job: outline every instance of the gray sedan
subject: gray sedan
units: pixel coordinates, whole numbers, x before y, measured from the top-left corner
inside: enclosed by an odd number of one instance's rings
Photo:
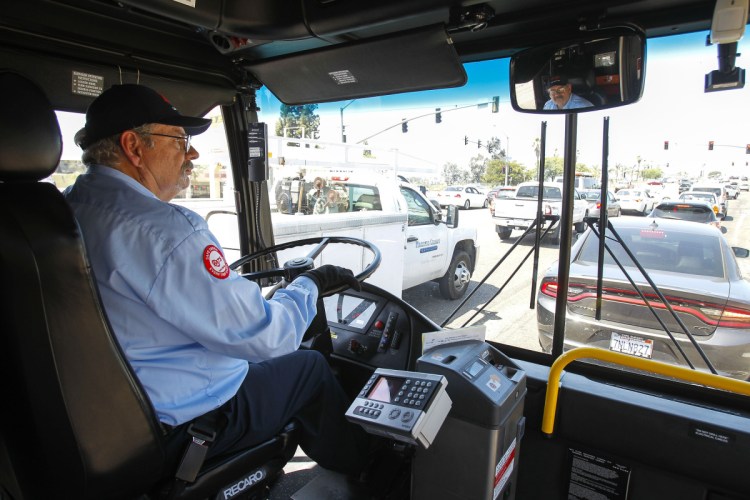
[[[600,217],[601,209],[601,190],[595,189],[590,189],[579,191],[582,197],[588,202],[589,206],[587,216],[588,219],[597,219]],[[617,217],[621,215],[621,207],[618,198],[613,193],[608,191],[607,194],[607,211],[608,217]]]
[[[611,220],[612,225],[663,295],[719,373],[744,380],[750,379],[750,360],[746,357],[750,349],[750,282],[743,280],[735,257],[748,257],[748,249],[730,247],[722,234],[709,224],[662,219],[619,218]],[[655,317],[654,311],[672,334],[695,368],[705,370],[706,366],[680,325],[669,312],[621,246],[608,233],[607,245],[648,300],[654,312],[649,309],[609,253],[605,251],[601,319],[595,320],[598,248],[599,240],[590,228],[572,248],[566,319],[564,349],[591,346],[679,365],[688,365],[684,357]],[[544,275],[537,297],[537,313],[539,340],[544,351],[550,352],[558,287],[556,263]]]

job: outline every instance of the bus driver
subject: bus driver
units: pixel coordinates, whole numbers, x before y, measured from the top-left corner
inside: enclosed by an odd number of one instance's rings
[[[190,143],[191,136],[207,131],[211,120],[181,115],[162,95],[142,85],[116,85],[102,93],[88,108],[85,127],[76,134],[76,142],[83,150],[82,159],[89,169],[64,193],[80,225],[96,279],[112,328],[126,356],[150,398],[160,421],[170,430],[167,453],[175,466],[189,439],[186,428],[196,417],[216,411],[227,424],[209,449],[208,457],[250,447],[275,435],[292,419],[301,425],[301,448],[322,467],[359,475],[364,465],[369,438],[360,428],[344,420],[348,399],[330,370],[325,358],[316,351],[297,351],[304,333],[316,314],[318,294],[345,283],[360,288],[350,269],[327,265],[304,273],[269,300],[264,299],[258,285],[244,279],[229,268],[220,245],[200,215],[168,201],[189,185],[192,162],[200,155]]]

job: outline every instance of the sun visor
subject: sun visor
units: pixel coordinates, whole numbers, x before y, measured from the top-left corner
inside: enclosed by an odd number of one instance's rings
[[[429,27],[386,38],[379,38],[307,52],[250,65],[249,69],[279,100],[288,105],[297,105],[326,102],[422,90],[455,87],[464,85],[468,77],[442,24]]]

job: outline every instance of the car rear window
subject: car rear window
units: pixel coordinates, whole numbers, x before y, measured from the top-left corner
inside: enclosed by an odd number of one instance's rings
[[[600,193],[598,192],[587,192],[583,194],[583,197],[588,200],[595,201],[599,199],[600,197]]]
[[[718,196],[722,194],[722,188],[720,187],[697,186],[695,186],[695,185],[691,187],[692,191],[695,191],[708,192],[716,194]]]
[[[724,278],[724,271],[719,236],[700,235],[688,232],[663,231],[659,229],[652,230],[643,228],[617,228],[618,233],[642,267],[648,270],[666,271],[682,274]],[[590,235],[585,242],[575,261],[595,264],[598,260],[598,238]],[[620,263],[627,268],[636,266],[619,242],[608,236],[606,244]],[[604,264],[617,265],[610,253],[605,251]]]
[[[522,186],[518,188],[517,197],[520,198],[538,198],[539,186]],[[544,186],[544,196],[542,196],[546,199],[562,199],[561,192],[558,187],[550,187]]]
[[[707,206],[683,205],[673,205],[662,205],[658,206],[654,209],[653,216],[658,217],[672,218],[689,221],[696,222],[706,223],[714,219],[712,210]]]
[[[679,196],[680,201],[699,200],[706,201],[711,203],[715,203],[715,197],[712,193],[698,192],[689,192]]]

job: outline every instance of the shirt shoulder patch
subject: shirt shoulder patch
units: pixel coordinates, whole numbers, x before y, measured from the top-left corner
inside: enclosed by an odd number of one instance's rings
[[[230,269],[221,250],[214,245],[207,245],[203,251],[203,261],[206,269],[211,275],[219,279],[226,279],[230,273]]]

